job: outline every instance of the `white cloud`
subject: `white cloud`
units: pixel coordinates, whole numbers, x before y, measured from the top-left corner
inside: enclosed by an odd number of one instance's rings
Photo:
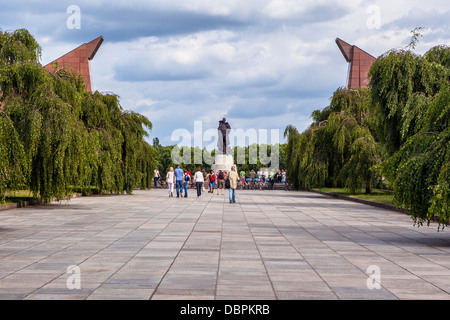
[[[417,0],[245,0],[169,0],[133,1],[79,0],[77,4],[82,12],[81,29],[76,32],[68,31],[65,25],[67,3],[56,6],[51,0],[29,1],[4,3],[0,16],[4,31],[24,27],[31,30],[43,47],[43,64],[48,63],[78,46],[101,35],[105,35],[105,41],[91,64],[94,88],[119,94],[124,109],[133,109],[147,116],[153,123],[152,137],[158,136],[163,144],[170,143],[170,133],[177,128],[192,128],[194,120],[202,120],[206,128],[216,128],[218,120],[227,115],[233,128],[279,128],[282,132],[289,123],[302,130],[306,129],[311,111],[327,106],[329,98],[336,89],[346,84],[347,65],[334,41],[338,37],[378,57],[389,49],[405,46],[410,38],[410,30],[418,26],[430,27],[416,51],[422,53],[433,45],[450,42],[448,23],[448,0],[421,1]],[[368,7],[373,5],[380,7],[381,27],[375,30],[367,29]]]

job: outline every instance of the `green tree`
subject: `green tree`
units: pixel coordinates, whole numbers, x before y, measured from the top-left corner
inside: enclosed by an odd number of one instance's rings
[[[394,199],[397,205],[403,207],[418,225],[429,224],[436,216],[441,227],[450,220],[449,196],[449,118],[450,48],[446,46],[436,46],[428,51],[423,57],[406,50],[391,51],[379,58],[370,71],[371,78],[373,112],[379,124],[378,138],[385,143],[390,156],[380,167],[380,171],[391,183],[394,190]]]
[[[418,225],[429,224],[436,216],[440,225],[444,226],[450,219],[450,95],[450,91],[448,86],[436,96],[424,115],[424,120],[419,132],[410,137],[395,154],[384,162],[381,167],[383,173],[392,183],[395,193],[395,200],[398,206],[404,207]]]
[[[148,188],[153,174],[154,156],[152,148],[143,138],[148,136],[146,129],[151,130],[151,122],[145,117],[136,113],[122,110],[117,96],[113,94],[90,93],[86,91],[83,78],[69,68],[57,68],[50,73],[39,64],[41,50],[34,38],[24,29],[9,33],[0,33],[0,100],[1,104],[0,121],[0,163],[3,168],[0,172],[0,195],[3,200],[6,189],[29,188],[33,193],[48,202],[53,199],[62,199],[75,190],[84,190],[93,187],[102,192],[131,193],[134,187]]]
[[[429,104],[431,98],[441,90],[443,84],[448,82],[448,68],[432,60],[438,58],[442,51],[428,54],[428,58],[417,55],[407,50],[391,50],[377,59],[370,70],[371,82],[370,80],[372,105],[371,111],[376,121],[374,136],[386,146],[389,155],[395,153],[407,139],[416,132],[420,124],[421,117]]]
[[[369,169],[375,165],[379,164],[382,158],[382,150],[373,137],[370,128],[372,124],[369,117],[370,93],[368,89],[361,89],[355,90],[339,88],[332,96],[329,106],[321,110],[314,111],[311,116],[314,122],[306,131],[300,134],[294,127],[290,126],[286,128],[285,134],[288,138],[286,152],[288,167],[288,179],[295,188],[304,188],[308,189],[320,187],[343,186],[353,191],[364,187],[369,194],[378,180],[377,173]]]

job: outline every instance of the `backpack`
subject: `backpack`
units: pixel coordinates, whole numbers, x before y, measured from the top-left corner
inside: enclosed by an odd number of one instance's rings
[[[219,174],[218,178],[222,180],[224,179],[224,173],[221,171]]]
[[[186,174],[185,175],[185,181],[188,181],[186,182],[190,181],[190,175]]]

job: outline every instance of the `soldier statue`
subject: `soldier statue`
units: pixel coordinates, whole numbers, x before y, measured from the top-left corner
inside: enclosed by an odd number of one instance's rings
[[[229,135],[231,127],[227,121],[226,122],[226,118],[223,118],[223,119],[219,121],[218,134],[219,138],[218,141],[218,150],[219,154],[223,154],[226,155],[231,154],[231,149],[229,145]]]

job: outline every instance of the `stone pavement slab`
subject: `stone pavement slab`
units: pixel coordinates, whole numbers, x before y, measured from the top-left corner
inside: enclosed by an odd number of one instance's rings
[[[132,195],[82,197],[66,202],[0,211],[0,299],[63,299],[168,300],[318,299],[450,299],[450,234],[445,230],[439,233],[436,226],[416,228],[409,217],[403,214],[366,205],[327,197],[316,193],[276,191],[237,191],[237,203],[230,204],[226,196],[205,193],[198,199],[192,190],[189,198],[169,198],[166,190],[137,191]],[[74,265],[78,271],[70,271]]]

